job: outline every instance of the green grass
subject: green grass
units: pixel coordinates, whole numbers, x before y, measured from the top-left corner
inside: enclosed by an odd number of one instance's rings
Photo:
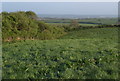
[[[117,28],[107,27],[109,28],[101,28],[87,29],[75,30],[77,31],[72,31],[68,34],[60,38],[63,39],[107,39],[111,40],[109,39],[114,40],[118,40],[118,33],[119,29]]]
[[[24,41],[12,42],[3,43],[3,78],[6,79],[21,79],[25,78],[42,79],[40,78],[46,79],[50,78],[55,79],[59,78],[70,79],[118,79],[118,74],[119,70],[118,65],[118,40],[118,29],[116,28],[97,28],[93,29],[87,29],[75,31],[69,33],[65,36],[61,37],[60,39],[54,40],[28,40]]]

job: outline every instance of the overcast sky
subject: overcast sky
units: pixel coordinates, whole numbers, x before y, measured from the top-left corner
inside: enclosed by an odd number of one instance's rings
[[[12,12],[17,11],[33,11],[38,14],[72,14],[87,15],[117,15],[118,13],[118,3],[116,2],[3,2],[2,5],[2,11]]]

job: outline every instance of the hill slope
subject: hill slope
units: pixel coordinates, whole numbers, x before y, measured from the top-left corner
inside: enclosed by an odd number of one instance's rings
[[[105,28],[103,29],[91,29],[74,31],[63,37],[60,37],[63,39],[51,40],[31,40],[21,41],[12,43],[3,43],[3,78],[8,78],[12,79],[16,78],[17,79],[27,78],[32,78],[36,79],[41,78],[51,78],[55,79],[59,78],[70,79],[117,79],[118,77],[118,70],[119,72],[118,63],[118,51],[119,51],[117,46],[118,44],[117,38],[118,34],[117,33],[118,29],[116,28],[108,28],[110,29]]]

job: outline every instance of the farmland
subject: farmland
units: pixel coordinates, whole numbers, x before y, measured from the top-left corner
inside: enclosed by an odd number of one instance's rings
[[[2,12],[2,37],[3,41],[2,46],[2,59],[3,63],[2,67],[2,75],[3,79],[117,79],[118,77],[119,70],[118,65],[118,53],[120,52],[118,49],[118,43],[119,45],[118,37],[119,25],[116,24],[114,19],[83,19],[79,20],[75,19],[67,19],[63,20],[59,19],[43,20],[38,20],[38,16],[34,12],[30,11],[20,11],[16,12]],[[100,23],[103,22],[105,23]]]
[[[19,80],[24,81],[46,81],[53,80],[64,81],[68,80],[77,81],[87,81],[92,80],[94,81],[99,79],[107,81],[118,81],[120,78],[120,64],[119,57],[120,59],[119,52],[120,54],[119,46],[120,42],[119,39],[120,23],[118,17],[118,2],[85,2],[61,2],[63,1],[51,2],[46,1],[44,2],[35,2],[37,1],[32,2],[28,0],[27,2],[20,2],[22,1],[16,2],[2,2],[2,9],[0,13],[0,38],[0,54],[2,54],[0,59],[1,63],[0,72],[0,78],[4,81],[8,80],[9,81]]]
[[[90,25],[94,24],[92,25],[103,24],[117,24],[118,20],[118,18],[85,18],[83,19],[76,19],[79,24],[92,24]],[[70,21],[74,19],[63,19],[65,18],[62,19],[50,18],[46,18],[42,20],[47,23],[65,23],[66,24],[72,22]]]
[[[3,45],[3,78],[6,79],[34,79],[56,79],[60,78],[65,79],[118,79],[119,75],[118,60],[118,53],[120,52],[118,49],[118,28],[108,27],[110,28],[102,28],[86,29],[82,29],[71,31],[65,35],[57,39],[53,40],[25,40],[9,42],[4,42]]]

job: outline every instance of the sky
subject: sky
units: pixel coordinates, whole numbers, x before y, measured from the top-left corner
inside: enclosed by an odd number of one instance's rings
[[[12,12],[19,11],[33,11],[38,14],[72,14],[77,15],[75,14],[80,15],[117,15],[118,13],[118,3],[116,2],[2,2],[2,11]]]
[[[3,2],[119,2],[119,0],[0,0]]]

